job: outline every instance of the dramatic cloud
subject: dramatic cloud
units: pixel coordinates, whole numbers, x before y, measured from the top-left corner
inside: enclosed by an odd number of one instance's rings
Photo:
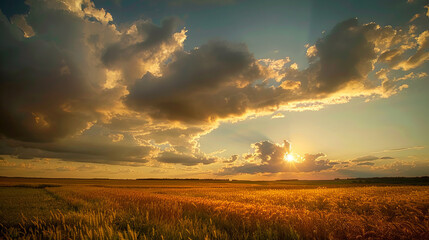
[[[130,114],[121,104],[121,99],[126,92],[123,82],[132,80],[129,76],[136,78],[141,77],[143,71],[153,69],[183,42],[185,32],[175,32],[178,21],[174,19],[165,20],[160,28],[149,21],[138,21],[123,29],[117,30],[115,25],[108,23],[113,20],[112,16],[103,9],[95,9],[94,3],[87,1],[36,1],[28,1],[30,8],[28,15],[17,15],[12,18],[12,24],[0,11],[0,31],[2,35],[0,42],[0,90],[1,94],[0,115],[0,133],[3,137],[2,142],[1,154],[8,154],[20,158],[46,157],[63,159],[69,161],[82,161],[115,164],[142,163],[147,161],[148,153],[156,149],[134,141],[131,145],[120,143],[129,130],[133,130],[131,122],[140,127],[145,126],[147,117],[136,114]],[[88,142],[78,135],[100,124],[112,127],[107,134],[111,138],[101,142],[97,139]],[[121,123],[123,132],[114,131]],[[129,69],[132,64],[136,69]]]
[[[26,141],[50,141],[76,133],[88,127],[90,123],[97,119],[97,102],[107,95],[98,85],[103,80],[103,73],[95,67],[94,60],[89,54],[90,51],[82,38],[84,29],[84,20],[70,12],[54,9],[41,8],[36,4],[27,17],[27,21],[32,27],[37,35],[30,38],[24,38],[19,28],[10,24],[4,15],[0,13],[0,30],[2,34],[0,41],[0,60],[1,64],[0,77],[1,104],[0,109],[0,132],[8,137]],[[86,71],[88,67],[94,67],[93,71]],[[94,23],[88,23],[89,27]],[[77,44],[82,47],[76,48]]]
[[[233,155],[229,158],[231,159],[225,160],[224,159],[223,163],[232,163],[236,161],[238,161],[236,160],[240,157],[237,155]]]
[[[120,86],[108,90],[104,87],[109,78],[109,73],[100,62],[104,62],[109,66],[114,66],[121,58],[130,61],[138,58],[138,64],[144,64],[145,58],[150,58],[146,67],[152,67],[156,62],[152,56],[160,52],[168,54],[168,49],[178,46],[174,36],[175,20],[166,20],[161,28],[149,22],[137,22],[130,28],[136,31],[118,32],[114,25],[106,25],[112,20],[110,14],[94,10],[91,2],[88,6],[58,1],[29,1],[31,10],[25,17],[13,18],[20,20],[18,25],[10,24],[4,15],[0,13],[0,29],[2,36],[0,43],[1,81],[0,132],[7,137],[25,141],[51,141],[78,133],[97,121],[105,119],[114,112],[124,92],[124,88]],[[127,76],[142,69],[129,70],[119,75]],[[27,29],[34,31],[30,36]],[[103,15],[107,20],[102,19]]]
[[[394,57],[386,57],[390,51],[400,51],[390,48],[399,46],[402,50],[417,48],[415,56],[425,55],[426,43],[425,31],[416,37],[401,30],[396,30],[389,26],[382,27],[374,23],[360,25],[357,19],[350,19],[335,26],[332,31],[318,41],[314,46],[308,47],[307,53],[310,63],[308,69],[298,70],[296,63],[286,67],[290,59],[272,60],[266,59],[256,60],[243,44],[235,44],[219,41],[206,44],[189,52],[179,52],[175,54],[172,61],[161,69],[161,77],[149,73],[128,88],[129,94],[126,98],[127,105],[133,109],[148,114],[154,119],[163,119],[195,124],[213,123],[220,119],[231,119],[253,113],[283,109],[308,109],[312,107],[320,108],[325,104],[332,104],[346,102],[353,96],[377,96],[387,97],[407,87],[406,85],[398,85],[387,76],[388,70],[383,71],[383,82],[368,78],[378,60],[388,62]],[[421,65],[424,61],[414,61],[415,67]],[[273,84],[269,79],[275,79],[278,84]],[[393,66],[398,69],[400,61]]]
[[[321,92],[331,92],[336,91],[345,86],[348,82],[365,80],[369,72],[373,69],[373,65],[372,61],[376,58],[375,45],[366,35],[371,31],[375,31],[376,25],[372,24],[363,26],[359,25],[357,19],[351,19],[341,23],[334,27],[330,33],[325,37],[319,40],[316,44],[317,54],[320,60],[312,65],[310,69],[316,68],[317,74],[315,79],[311,79],[309,86],[310,89],[316,89]]]
[[[378,160],[379,158],[375,156],[365,156],[361,157],[351,160],[353,162],[364,162]]]
[[[155,159],[160,162],[167,163],[176,163],[181,164],[187,166],[191,166],[196,165],[200,163],[205,164],[210,164],[215,162],[216,158],[212,157],[208,157],[201,155],[200,156],[196,155],[191,155],[183,154],[176,152],[169,151],[165,151],[161,153],[155,158]]]
[[[257,89],[248,85],[261,78],[263,73],[256,60],[243,44],[233,44],[225,42],[211,42],[187,53],[179,53],[174,61],[167,65],[162,72],[162,77],[156,77],[152,74],[148,73],[134,85],[129,88],[130,93],[127,97],[126,102],[133,109],[149,113],[154,118],[177,120],[187,122],[212,122],[218,119],[233,116],[239,116],[245,113],[249,106],[255,104],[256,99],[249,99],[249,95],[246,90]]]
[[[365,166],[372,166],[376,164],[372,162],[361,162],[356,165]]]
[[[125,80],[132,81],[139,78],[148,71],[157,72],[157,68],[159,63],[167,59],[171,53],[182,47],[182,44],[186,37],[186,30],[176,33],[180,21],[175,18],[170,18],[163,21],[160,27],[149,21],[140,20],[134,23],[121,35],[120,40],[106,47],[102,54],[102,62],[110,69],[117,70],[121,70]]]
[[[284,118],[285,117],[282,113],[278,113],[274,115],[270,118],[274,119],[279,118]]]
[[[406,71],[407,70],[415,68],[419,66],[424,62],[428,60],[429,60],[429,30],[427,30],[423,32],[417,37],[417,41],[418,47],[416,53],[411,56],[406,60],[400,62],[393,68],[397,69],[401,68]]]
[[[151,159],[152,155],[159,151],[155,147],[147,145],[143,145],[128,136],[121,136],[122,140],[114,139],[109,135],[101,133],[97,127],[87,131],[81,136],[60,140],[53,142],[27,142],[8,139],[0,142],[0,152],[19,159],[50,158],[60,159],[65,161],[69,161],[112,164],[119,165],[130,165],[135,164],[140,165],[147,162]]]
[[[237,121],[251,115],[271,114],[278,110],[318,110],[328,104],[347,103],[352,97],[388,97],[409,86],[403,81],[428,76],[425,72],[410,74],[403,71],[421,66],[428,58],[429,31],[416,25],[424,15],[413,21],[407,30],[379,26],[375,23],[361,24],[354,18],[338,24],[312,45],[307,46],[308,67],[299,67],[287,57],[280,59],[257,59],[244,44],[217,40],[206,43],[187,52],[183,47],[187,30],[180,25],[186,25],[176,18],[166,18],[158,25],[149,20],[139,20],[118,25],[112,15],[104,9],[99,9],[89,0],[28,0],[29,12],[8,18],[0,11],[0,154],[21,158],[56,158],[61,160],[130,165],[156,162],[189,165],[217,163],[217,157],[208,156],[199,150],[198,138],[212,131],[223,121]],[[324,154],[306,155],[292,167],[283,160],[284,154],[290,151],[288,142],[282,146],[268,142],[254,144],[255,152],[250,158],[255,161],[223,169],[222,174],[302,171],[307,172],[327,170],[336,164],[323,159]],[[235,164],[241,160],[236,156],[225,162]],[[272,118],[281,118],[283,114],[276,114]],[[390,78],[393,70],[398,74]]]
[[[227,167],[221,170],[218,174],[221,175],[232,175],[244,173],[244,174],[267,173],[292,172],[316,172],[332,168],[331,162],[327,159],[323,160],[319,158],[326,156],[322,153],[314,154],[306,154],[303,158],[298,158],[296,162],[287,162],[285,159],[285,155],[291,153],[290,144],[286,141],[281,145],[269,142],[270,141],[264,141],[253,144],[254,154],[248,155],[247,160],[251,159],[258,162],[252,163],[247,163],[237,166]]]
[[[395,158],[388,156],[379,157],[370,155],[366,155],[368,156],[359,157],[352,160],[350,161],[357,164],[355,165],[366,165],[371,166],[376,164],[372,161],[381,160],[390,160]]]

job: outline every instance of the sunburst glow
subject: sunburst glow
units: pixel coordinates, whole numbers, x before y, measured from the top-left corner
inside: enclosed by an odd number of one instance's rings
[[[286,160],[284,161],[291,162],[295,162],[296,160],[296,158],[291,154],[285,154],[284,159]]]

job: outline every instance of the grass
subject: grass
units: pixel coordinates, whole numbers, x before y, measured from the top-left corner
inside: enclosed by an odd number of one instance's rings
[[[429,239],[429,186],[416,186],[414,181],[406,185],[379,180],[371,184],[366,180],[360,183],[340,182],[331,181],[322,183],[299,181],[254,182],[198,180],[106,180],[28,179],[0,178],[0,185],[10,187],[0,187],[0,195],[1,223],[0,238],[9,239],[257,239]]]
[[[0,187],[0,223],[12,226],[16,226],[21,223],[22,215],[30,216],[33,218],[44,218],[49,217],[52,210],[67,210],[67,205],[62,201],[60,201],[49,193],[46,189],[42,188],[7,187],[6,187]]]

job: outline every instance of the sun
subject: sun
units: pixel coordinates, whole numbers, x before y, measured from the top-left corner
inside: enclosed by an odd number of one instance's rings
[[[297,161],[296,160],[296,159],[292,154],[288,154],[288,153],[284,155],[284,160],[290,163],[293,162]]]

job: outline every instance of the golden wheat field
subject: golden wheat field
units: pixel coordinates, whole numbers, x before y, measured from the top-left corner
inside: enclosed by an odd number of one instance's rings
[[[0,178],[0,239],[7,239],[429,239],[429,186],[344,183],[301,181],[257,182],[193,180],[89,180]]]

